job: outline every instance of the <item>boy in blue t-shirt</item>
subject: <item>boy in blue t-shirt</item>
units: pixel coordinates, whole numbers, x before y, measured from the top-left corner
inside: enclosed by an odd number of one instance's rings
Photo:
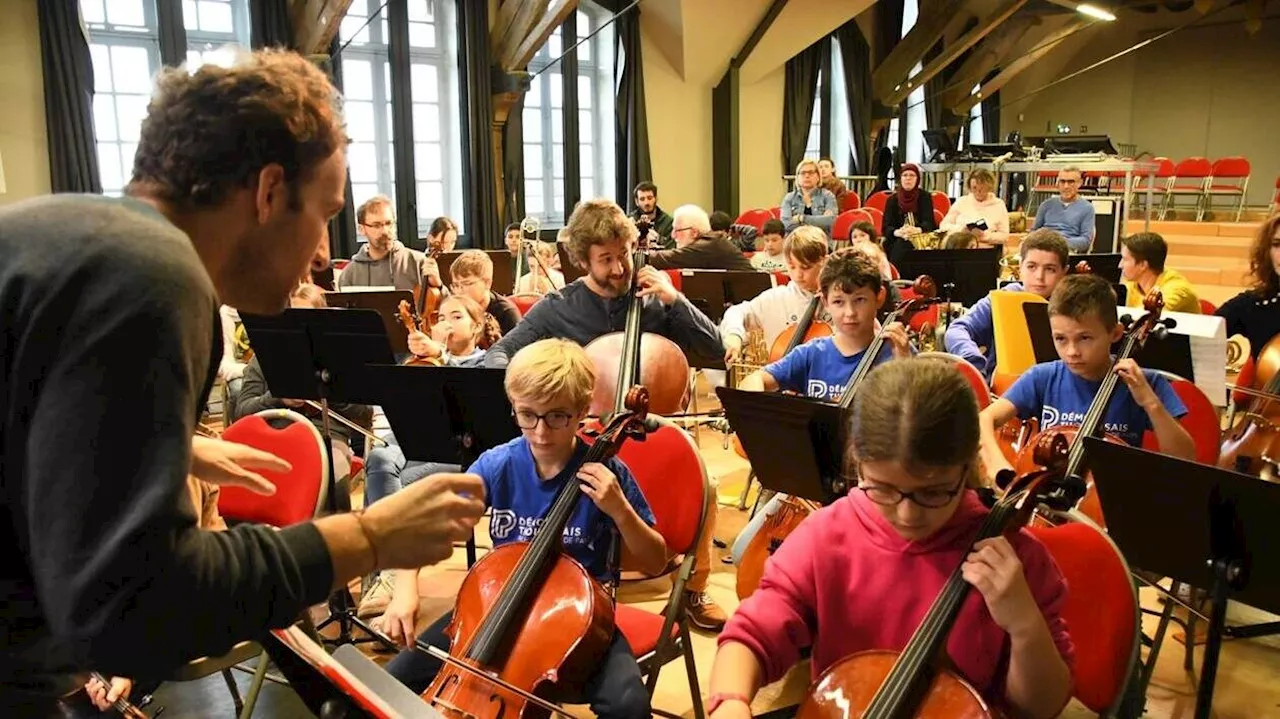
[[[627,467],[617,458],[576,468],[589,448],[576,435],[589,406],[595,381],[593,365],[581,347],[567,340],[549,339],[535,342],[517,352],[508,366],[504,384],[523,436],[483,453],[467,471],[484,479],[487,503],[492,512],[489,530],[495,547],[511,542],[532,540],[564,483],[577,481],[583,494],[563,533],[564,551],[603,584],[616,581],[617,568],[612,563],[615,533],[640,571],[658,575],[667,565],[667,550],[661,535],[653,528],[655,518],[643,494]],[[650,704],[634,654],[623,635],[615,629],[613,641],[585,685],[584,698],[597,715],[612,717],[650,717]],[[411,647],[419,601],[418,570],[398,570],[394,597],[381,621],[385,631],[394,640]],[[418,694],[426,690],[442,664],[426,653],[409,648],[386,665],[387,671]],[[450,611],[420,635],[418,640],[447,651],[450,642],[445,632],[453,617]]]
[[[746,377],[740,384],[740,389],[755,391],[792,391],[814,399],[837,403],[877,331],[876,312],[885,299],[886,289],[878,267],[872,259],[857,251],[846,249],[831,255],[821,273],[819,284],[823,304],[831,319],[833,335],[812,340],[796,347],[787,355]],[[894,357],[910,357],[913,353],[903,324],[894,322],[884,329],[886,343],[876,364]]]
[[[1104,414],[1105,431],[1139,447],[1145,430],[1152,429],[1164,454],[1194,460],[1195,448],[1191,436],[1177,420],[1188,412],[1168,381],[1157,372],[1142,369],[1130,358],[1112,364],[1111,345],[1124,334],[1116,314],[1116,296],[1108,280],[1097,275],[1072,275],[1061,279],[1050,298],[1048,308],[1054,341],[1061,359],[1032,367],[1016,381],[1006,394],[980,413],[981,457],[991,476],[1009,465],[996,440],[996,430],[1013,418],[1038,420],[1041,431],[1058,426],[1080,426],[1105,376],[1114,370],[1122,380]]]

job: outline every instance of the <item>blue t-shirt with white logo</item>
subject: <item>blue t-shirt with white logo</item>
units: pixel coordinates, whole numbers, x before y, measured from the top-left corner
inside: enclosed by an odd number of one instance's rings
[[[846,385],[863,357],[865,350],[846,357],[834,343],[834,337],[821,337],[806,342],[796,347],[777,361],[766,366],[763,370],[773,377],[781,389],[800,393],[810,398],[836,403],[840,402]],[[886,341],[875,364],[879,365],[893,358],[892,346]]]
[[[565,481],[577,482],[575,469],[590,447],[579,440],[567,468],[554,478],[544,480],[540,478],[527,439],[519,437],[483,453],[467,471],[481,476],[485,483],[487,503],[491,510],[490,533],[495,547],[514,541],[531,541]],[[613,569],[609,566],[611,542],[615,532],[614,521],[600,509],[583,493],[563,533],[563,545],[569,555],[583,565],[594,578],[607,582],[614,578]],[[616,475],[622,492],[639,517],[651,527],[656,520],[641,490],[626,465],[615,457],[602,463]]]
[[[1088,381],[1072,373],[1060,359],[1034,366],[1021,376],[1003,396],[1015,406],[1019,419],[1038,418],[1041,431],[1057,426],[1080,426],[1102,382]],[[1104,417],[1105,431],[1122,439],[1131,446],[1140,446],[1143,433],[1152,428],[1146,412],[1133,398],[1127,386],[1121,381],[1112,397]],[[1187,409],[1168,381],[1160,373],[1143,369],[1144,375],[1163,405],[1175,419],[1187,415]]]

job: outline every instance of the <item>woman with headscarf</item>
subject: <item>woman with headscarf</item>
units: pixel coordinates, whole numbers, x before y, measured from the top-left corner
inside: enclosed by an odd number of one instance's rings
[[[896,265],[915,248],[910,238],[918,234],[932,232],[937,229],[930,192],[920,189],[921,172],[914,163],[904,163],[899,172],[896,192],[886,201],[882,226],[885,250],[890,262]]]

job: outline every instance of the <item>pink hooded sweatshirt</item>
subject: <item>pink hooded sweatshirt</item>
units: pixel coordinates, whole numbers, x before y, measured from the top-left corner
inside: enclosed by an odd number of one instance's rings
[[[765,683],[776,681],[799,660],[802,647],[812,647],[812,675],[815,680],[833,664],[854,653],[869,650],[902,651],[953,571],[964,559],[987,511],[973,491],[966,492],[950,522],[922,542],[903,540],[864,493],[856,491],[811,515],[789,536],[767,564],[759,589],[740,605],[719,637],[719,643],[738,642],[750,648],[763,668]],[[968,595],[948,639],[947,651],[956,669],[988,700],[1002,703],[1010,652],[1009,636],[994,622],[979,591],[975,587]],[[1070,668],[1073,664],[1074,650],[1061,609],[1068,589],[1057,566],[1043,545],[1023,530],[1010,541],[1021,560],[1029,588],[1044,615],[1055,644]]]

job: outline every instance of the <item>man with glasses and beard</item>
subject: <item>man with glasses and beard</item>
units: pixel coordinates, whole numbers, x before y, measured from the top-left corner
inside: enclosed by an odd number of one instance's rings
[[[341,290],[351,287],[393,287],[398,290],[416,290],[421,283],[426,269],[423,254],[407,247],[396,239],[396,228],[392,201],[384,195],[376,195],[359,206],[356,214],[359,233],[367,240],[338,278],[337,287]]]
[[[1046,228],[1057,231],[1065,238],[1071,252],[1080,253],[1087,252],[1092,244],[1095,233],[1095,210],[1091,202],[1081,197],[1079,193],[1082,182],[1082,172],[1077,166],[1063,167],[1058,173],[1057,180],[1059,196],[1045,199],[1037,210],[1033,230]]]

